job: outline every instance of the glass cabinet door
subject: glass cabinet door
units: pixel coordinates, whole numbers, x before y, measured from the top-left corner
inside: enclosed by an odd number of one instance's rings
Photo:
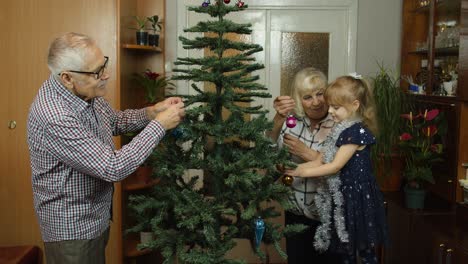
[[[460,18],[461,0],[408,0],[404,1],[403,24],[402,61],[401,73],[403,78],[402,87],[410,93],[415,94],[442,96],[456,96],[458,85],[458,62],[460,42]]]

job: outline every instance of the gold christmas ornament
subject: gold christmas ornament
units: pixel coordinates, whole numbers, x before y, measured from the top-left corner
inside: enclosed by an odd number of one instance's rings
[[[282,183],[288,186],[292,186],[291,185],[293,181],[293,177],[288,175],[284,175],[282,179]]]

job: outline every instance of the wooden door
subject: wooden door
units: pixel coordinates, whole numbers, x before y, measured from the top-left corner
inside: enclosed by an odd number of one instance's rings
[[[116,69],[116,41],[117,37],[116,14],[116,0],[103,0],[99,1],[89,0],[74,1],[70,0],[17,0],[15,1],[0,1],[0,24],[2,28],[2,34],[0,42],[0,57],[3,61],[0,65],[0,85],[2,93],[0,97],[0,144],[1,148],[0,157],[0,221],[0,245],[34,244],[42,247],[42,242],[37,221],[33,207],[31,180],[31,174],[26,136],[26,123],[29,107],[42,82],[48,78],[49,74],[46,62],[47,48],[51,40],[55,37],[69,31],[85,33],[95,38],[105,54],[110,57],[109,69],[112,76]],[[108,249],[108,263],[121,263],[120,228],[113,228]],[[110,91],[107,98],[118,108],[118,91],[114,74],[109,83]],[[120,208],[115,208],[114,213],[114,220],[119,224]],[[8,125],[13,121],[17,124],[14,128]],[[120,234],[114,234],[118,230]]]

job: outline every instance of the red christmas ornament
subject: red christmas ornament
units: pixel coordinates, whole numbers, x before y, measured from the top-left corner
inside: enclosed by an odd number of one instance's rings
[[[297,123],[297,119],[292,115],[289,115],[286,120],[286,126],[289,128],[293,128],[295,127]]]
[[[225,5],[226,4],[229,4],[230,2],[230,0],[224,0]]]
[[[242,8],[244,6],[244,2],[239,0],[236,5],[240,8]]]

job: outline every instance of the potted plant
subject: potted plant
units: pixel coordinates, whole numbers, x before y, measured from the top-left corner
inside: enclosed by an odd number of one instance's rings
[[[142,86],[145,90],[146,98],[146,104],[148,105],[156,103],[164,94],[165,89],[173,89],[175,86],[168,78],[156,72],[154,72],[149,69],[141,73],[135,73],[134,78],[141,88]]]
[[[399,148],[403,157],[405,162],[404,173],[406,180],[406,184],[404,189],[406,198],[407,208],[420,209],[424,207],[424,201],[426,193],[425,186],[430,183],[432,184],[435,182],[432,174],[432,167],[434,163],[442,161],[442,155],[444,146],[441,143],[441,136],[445,135],[447,128],[446,120],[441,112],[437,109],[432,109],[416,115],[412,113],[400,115],[405,121],[405,125],[399,141]]]
[[[401,184],[401,173],[402,161],[397,150],[398,142],[398,138],[402,124],[400,113],[405,112],[404,106],[406,106],[404,93],[399,86],[399,78],[391,75],[389,71],[383,67],[383,64],[378,64],[379,68],[379,72],[372,78],[373,82],[373,93],[376,106],[377,118],[379,126],[379,132],[376,136],[376,143],[372,150],[372,156],[375,169],[375,174],[380,187],[384,191],[399,191]]]
[[[154,234],[152,230],[151,220],[155,213],[151,209],[151,201],[146,197],[142,195],[130,195],[128,205],[129,212],[132,217],[133,221],[133,226],[125,231],[127,234],[132,233],[138,233],[140,236],[140,243],[137,248],[141,249],[147,247],[147,244],[151,242],[154,238]]]
[[[158,15],[154,15],[150,17],[147,17],[147,20],[150,22],[152,34],[149,34],[148,37],[148,44],[151,46],[159,46],[159,36],[158,32],[160,32],[162,28],[162,23],[163,22],[159,21],[159,17]]]
[[[136,35],[136,43],[139,45],[148,45],[148,33],[146,30],[146,25],[147,21],[146,18],[141,18],[138,16],[134,16],[137,26],[137,28],[132,28],[136,30],[137,30]]]

